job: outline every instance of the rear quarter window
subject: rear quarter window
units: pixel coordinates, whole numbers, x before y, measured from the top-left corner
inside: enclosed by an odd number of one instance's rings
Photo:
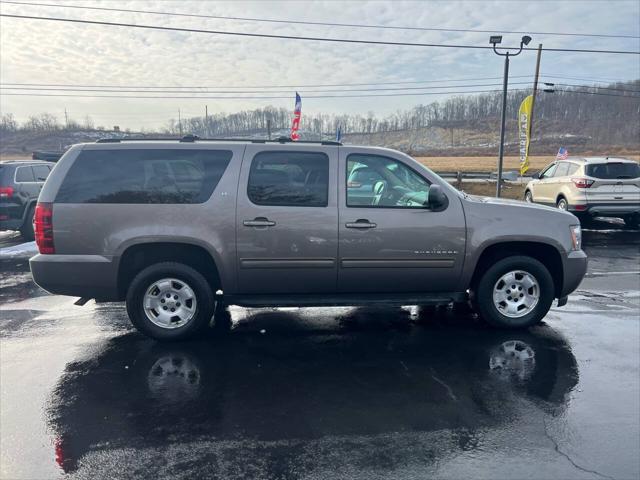
[[[128,204],[191,204],[202,203],[209,199],[232,158],[232,152],[228,150],[154,149],[117,149],[115,150],[88,150],[81,152],[64,179],[55,201],[59,203],[105,203]]]
[[[585,174],[590,177],[602,179],[615,179],[636,178],[640,177],[640,166],[636,163],[632,163],[628,162],[624,163],[620,162],[621,163],[611,163],[589,164],[585,166]]]
[[[15,179],[16,182],[34,182],[35,178],[31,166],[22,166],[16,168]]]

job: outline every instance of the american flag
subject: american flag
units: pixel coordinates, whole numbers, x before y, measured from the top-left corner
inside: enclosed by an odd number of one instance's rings
[[[568,157],[568,151],[566,148],[562,147],[560,147],[557,154],[556,159],[557,160],[566,160]]]
[[[294,111],[294,117],[291,129],[291,132],[290,136],[291,140],[296,141],[300,139],[298,132],[300,122],[301,114],[301,99],[300,95],[296,91],[296,95]]]

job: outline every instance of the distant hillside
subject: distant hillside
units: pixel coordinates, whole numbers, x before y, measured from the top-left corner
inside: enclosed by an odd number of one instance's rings
[[[381,118],[373,114],[359,115],[302,114],[301,139],[333,139],[339,125],[345,143],[387,146],[418,155],[459,156],[496,154],[498,148],[501,94],[495,93],[454,97],[444,101],[422,105]],[[532,152],[536,154],[554,154],[560,145],[577,154],[600,153],[639,153],[640,146],[640,79],[632,82],[612,84],[606,87],[558,88],[555,93],[539,92],[536,104]],[[148,134],[155,136],[178,136],[180,132],[191,133],[204,137],[234,137],[265,138],[270,130],[272,138],[288,134],[292,112],[282,108],[267,107],[233,114],[213,113],[207,117],[194,117],[177,122],[173,119],[161,132]],[[59,149],[71,144],[108,136],[141,135],[134,132],[122,133],[71,125],[63,127],[49,114],[36,115],[23,125],[18,125],[9,113],[0,118],[0,154],[7,155],[41,149]],[[506,153],[517,154],[517,110],[523,98],[531,92],[522,90],[509,92],[507,106]]]

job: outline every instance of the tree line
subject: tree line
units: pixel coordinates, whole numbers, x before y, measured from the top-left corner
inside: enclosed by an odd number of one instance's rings
[[[640,79],[632,82],[612,84],[605,89],[583,87],[575,88],[555,88],[553,93],[539,90],[534,113],[537,131],[576,134],[591,138],[592,142],[604,142],[608,144],[637,142],[640,135]],[[452,97],[443,101],[420,104],[411,109],[380,117],[371,112],[365,115],[305,114],[303,109],[301,128],[302,133],[331,137],[335,135],[336,128],[340,127],[343,134],[367,134],[411,130],[435,126],[447,128],[494,129],[501,115],[502,103],[502,92],[492,92],[483,94]],[[194,117],[180,121],[171,120],[164,131],[176,135],[187,132],[209,137],[255,134],[265,134],[269,125],[272,131],[290,129],[292,112],[285,108],[266,107],[260,109],[248,110],[230,114],[218,113],[204,117]],[[515,124],[520,103],[532,90],[508,91],[506,114],[508,119]]]
[[[539,90],[535,108],[536,130],[540,132],[559,132],[583,135],[595,142],[604,142],[608,144],[637,142],[640,135],[640,81],[612,84],[605,89],[583,87],[577,88],[556,88],[555,94]],[[501,113],[502,103],[502,92],[450,97],[446,100],[417,105],[411,109],[380,117],[371,112],[365,114],[305,114],[303,109],[301,128],[302,135],[332,138],[339,126],[344,135],[355,134],[368,134],[420,129],[425,127],[464,128],[475,130],[495,129]],[[231,113],[214,113],[205,117],[193,117],[180,120],[172,119],[158,133],[177,135],[191,133],[204,137],[221,137],[255,135],[266,135],[268,128],[273,132],[289,130],[293,113],[286,108],[267,107]],[[61,124],[55,116],[46,113],[33,116],[20,125],[10,113],[0,116],[0,132],[41,132],[61,130],[71,131],[97,129],[88,115],[82,124],[71,120]],[[519,106],[524,97],[531,94],[530,90],[509,91],[507,98],[507,118],[515,122]]]

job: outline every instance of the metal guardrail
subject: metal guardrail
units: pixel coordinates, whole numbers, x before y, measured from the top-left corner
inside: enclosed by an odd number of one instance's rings
[[[458,182],[462,182],[466,180],[497,180],[497,172],[450,171],[445,171],[443,172],[435,172],[441,177],[448,180],[452,180]],[[503,181],[527,181],[531,179],[529,176],[521,177],[518,171],[512,170],[514,171],[503,171]]]

